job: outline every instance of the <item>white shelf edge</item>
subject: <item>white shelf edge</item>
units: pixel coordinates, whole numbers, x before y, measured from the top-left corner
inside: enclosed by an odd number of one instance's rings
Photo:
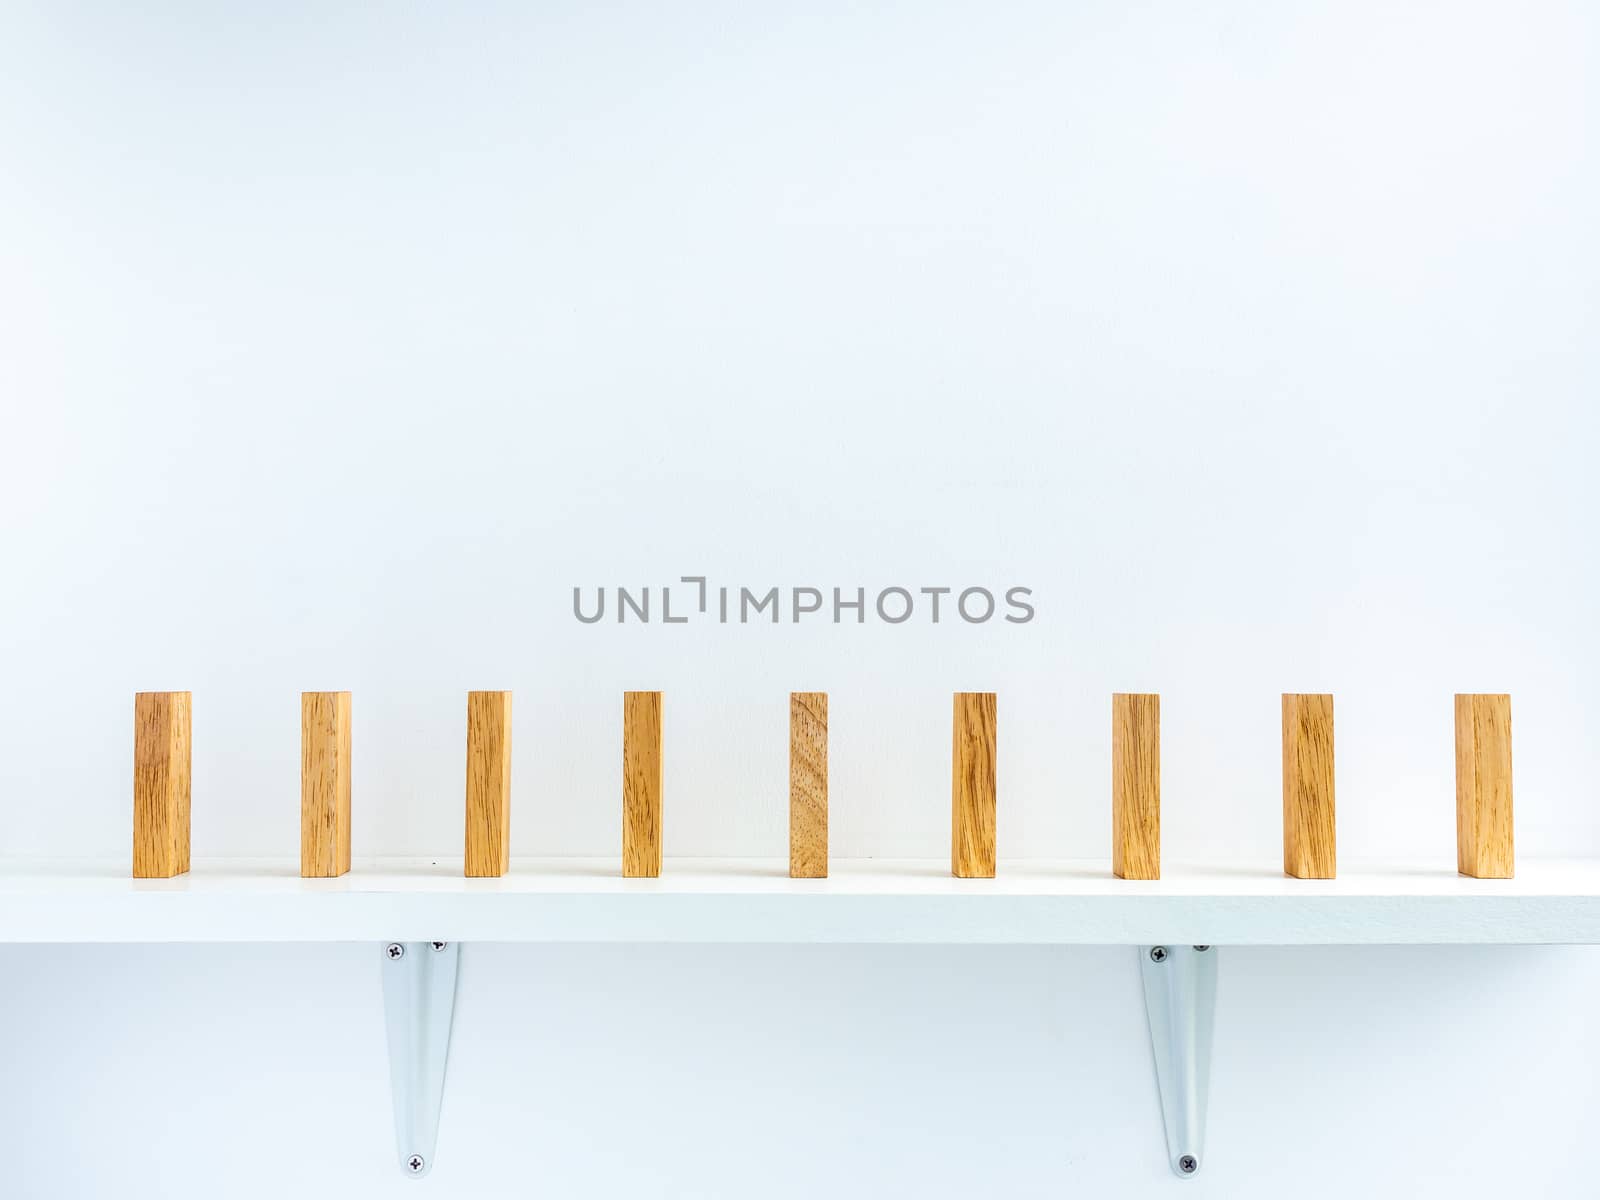
[[[516,861],[510,875],[497,880],[462,880],[458,861],[364,863],[339,880],[302,880],[291,862],[211,861],[174,880],[130,880],[124,864],[0,860],[0,943],[302,942],[408,940],[537,942],[1023,944],[1095,945],[1167,942],[1226,945],[1422,944],[1600,944],[1600,860],[1523,862],[1515,880],[1471,880],[1438,865],[1374,864],[1350,866],[1334,881],[1291,880],[1260,866],[1170,864],[1162,881],[1117,881],[1101,862],[1003,863],[994,880],[952,880],[944,863],[877,860],[836,861],[827,880],[790,880],[778,860],[669,860],[659,880],[621,880],[615,860]]]

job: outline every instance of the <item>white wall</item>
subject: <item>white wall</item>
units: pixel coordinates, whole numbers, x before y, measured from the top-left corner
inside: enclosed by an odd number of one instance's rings
[[[196,855],[294,855],[299,690],[355,691],[356,854],[459,854],[464,690],[516,690],[515,854],[616,852],[619,690],[666,688],[668,854],[783,854],[786,691],[831,690],[834,853],[938,856],[947,848],[949,691],[1001,692],[1002,857],[1105,856],[1110,691],[1162,691],[1167,855],[1273,861],[1278,849],[1278,693],[1337,693],[1341,854],[1452,862],[1451,692],[1514,694],[1519,854],[1599,854],[1595,482],[1600,175],[1592,149],[1600,18],[1584,3],[755,6],[588,7],[10,6],[0,38],[0,854],[125,856],[131,691],[193,689]],[[572,1194],[737,1192],[787,1179],[863,1193],[892,1170],[943,1196],[1005,1170],[1018,1192],[1164,1169],[1131,967],[1116,953],[474,949],[468,1021],[452,1084],[450,1136],[526,1143],[521,1166],[557,1154]],[[1529,1169],[1582,1195],[1585,1147],[1558,1131],[1598,1115],[1582,1028],[1594,958],[1557,950],[1242,954],[1253,984],[1227,976],[1232,1030],[1204,1188],[1258,1195],[1291,1170],[1311,1188],[1433,1171],[1460,1195],[1497,1195]],[[39,1039],[4,1072],[26,1128],[10,1166],[40,1196],[70,1161],[76,1195],[134,1188],[125,1165],[163,1145],[163,1196],[210,1195],[214,1166],[257,1178],[245,1140],[300,1148],[281,1179],[337,1179],[350,1196],[389,1187],[378,1040],[354,1047],[376,999],[358,950],[5,950],[6,998]],[[569,614],[572,586],[665,584],[688,572],[748,586],[1031,585],[1039,611],[1031,625],[580,626]],[[796,1091],[839,1135],[816,1144],[760,1119],[797,1047],[812,1047],[853,1092]],[[595,997],[643,978],[685,1012],[646,1038]],[[956,1017],[1000,1036],[1006,1053],[937,1089]],[[512,1190],[506,1157],[457,1140],[452,1186]],[[877,1016],[823,1005],[808,1043],[790,1037],[812,971]],[[558,1026],[509,1051],[545,1091],[515,1091],[496,1046],[539,1010]],[[290,1002],[311,993],[352,1014],[314,1026],[330,1052],[307,1055]],[[608,1157],[623,1136],[661,1138],[633,1164]],[[250,1050],[218,1054],[259,1009]]]
[[[1600,1030],[1592,1018],[1600,955],[1589,948],[1223,949],[1206,1164],[1194,1179],[1178,1179],[1168,1167],[1133,949],[876,947],[466,947],[435,1172],[418,1184],[395,1165],[375,945],[306,947],[0,947],[8,1020],[0,1119],[9,1132],[4,1179],[10,1197],[470,1198],[765,1197],[1175,1196],[1243,1200],[1301,1197],[1593,1197],[1593,1117],[1600,1108]]]

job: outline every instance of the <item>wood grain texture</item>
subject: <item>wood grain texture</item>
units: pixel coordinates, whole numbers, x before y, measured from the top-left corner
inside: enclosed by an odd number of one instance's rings
[[[1120,878],[1148,880],[1160,879],[1160,699],[1158,694],[1118,694],[1112,697],[1112,783],[1113,873]]]
[[[789,873],[792,878],[825,878],[828,874],[828,694],[824,692],[795,692],[790,694],[790,824],[789,831],[790,865]]]
[[[996,872],[997,747],[997,698],[995,693],[955,693],[953,700],[952,773],[952,875],[963,878],[993,878]]]
[[[302,762],[301,877],[337,877],[351,870],[351,692],[302,692]]]
[[[136,694],[134,709],[134,796],[132,872],[133,878],[168,878],[187,872],[190,866],[191,692],[147,692]]]
[[[1510,696],[1503,694],[1456,694],[1455,701],[1458,873],[1479,878],[1513,878],[1514,872],[1511,717]]]
[[[1335,779],[1333,697],[1329,694],[1282,694],[1282,752],[1284,873],[1295,878],[1331,879],[1336,877]]]
[[[660,875],[662,866],[662,693],[658,691],[624,693],[623,711],[623,875],[627,877],[655,877]]]
[[[512,697],[511,691],[473,691],[468,693],[464,876],[469,877],[496,877],[505,875],[509,867]]]

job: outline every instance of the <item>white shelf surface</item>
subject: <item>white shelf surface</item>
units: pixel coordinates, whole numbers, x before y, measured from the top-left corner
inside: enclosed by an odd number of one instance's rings
[[[517,860],[500,880],[463,880],[460,861],[364,861],[339,880],[304,880],[289,861],[212,860],[173,880],[130,880],[127,863],[0,859],[0,942],[512,941],[519,942],[1113,944],[1326,944],[1533,943],[1600,944],[1600,860],[1523,860],[1513,881],[1460,878],[1449,864],[1351,863],[1334,881],[1288,880],[1272,864],[1167,864],[1162,881],[1120,881],[1100,862],[1002,862],[995,880],[954,880],[943,861],[835,860],[828,880],[791,880],[780,860],[668,860],[659,880],[624,880],[614,859]]]

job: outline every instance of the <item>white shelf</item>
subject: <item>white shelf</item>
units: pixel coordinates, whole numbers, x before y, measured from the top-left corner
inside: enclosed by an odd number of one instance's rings
[[[0,860],[0,942],[387,941],[1149,944],[1153,943],[1264,944],[1600,943],[1600,860],[1523,861],[1514,881],[1472,880],[1440,864],[1377,863],[1344,867],[1337,881],[1287,880],[1270,865],[1169,864],[1160,882],[1115,880],[1102,862],[1004,862],[994,880],[953,880],[945,862],[876,860],[835,861],[828,880],[792,881],[778,860],[669,860],[659,880],[624,880],[614,860],[519,860],[502,880],[461,879],[459,862],[366,862],[338,880],[302,880],[294,863],[227,860],[198,863],[190,875],[162,881],[129,880],[127,864]]]

